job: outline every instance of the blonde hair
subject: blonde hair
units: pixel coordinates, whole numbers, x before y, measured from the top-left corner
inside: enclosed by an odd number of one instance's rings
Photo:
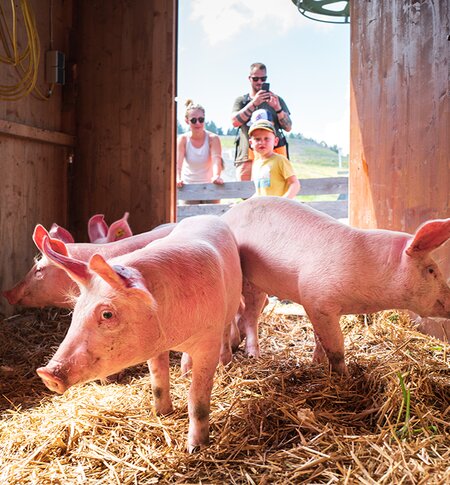
[[[192,110],[197,109],[202,111],[205,116],[205,110],[203,106],[199,104],[194,104],[193,100],[189,99],[185,102],[186,109],[185,116],[187,120],[189,117],[189,112]]]

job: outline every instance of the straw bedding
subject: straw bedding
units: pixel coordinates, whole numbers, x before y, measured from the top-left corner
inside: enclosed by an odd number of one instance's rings
[[[149,484],[162,483],[195,484],[298,484],[302,483],[377,484],[442,484],[450,482],[450,378],[447,347],[439,341],[416,332],[405,315],[387,311],[370,317],[345,317],[341,322],[346,341],[346,357],[351,378],[331,377],[325,367],[311,363],[314,342],[311,326],[305,316],[266,313],[261,320],[261,359],[249,359],[239,350],[232,365],[217,371],[211,406],[211,446],[195,455],[187,455],[184,450],[187,431],[187,389],[190,379],[180,376],[179,355],[172,356],[172,390],[175,412],[168,417],[157,417],[152,407],[150,379],[145,365],[128,370],[114,383],[92,383],[72,388],[62,397],[47,391],[35,373],[36,368],[46,363],[62,339],[70,321],[68,312],[48,310],[19,314],[0,323],[0,484]]]

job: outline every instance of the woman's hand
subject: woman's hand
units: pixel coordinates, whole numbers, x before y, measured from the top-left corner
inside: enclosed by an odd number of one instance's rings
[[[179,188],[183,187],[184,184],[182,180],[181,179],[177,179],[176,185],[178,189]]]
[[[224,180],[222,179],[220,175],[216,175],[218,176],[213,177],[211,181],[213,183],[218,185],[222,185],[224,184]]]

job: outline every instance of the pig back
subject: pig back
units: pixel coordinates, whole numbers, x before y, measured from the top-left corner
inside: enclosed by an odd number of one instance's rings
[[[111,264],[121,264],[139,269],[147,282],[149,289],[157,302],[162,320],[175,321],[181,318],[191,321],[231,320],[238,310],[242,286],[242,275],[238,250],[235,239],[227,224],[218,217],[204,215],[191,217],[179,223],[169,236],[158,240],[139,250],[110,260]]]
[[[322,250],[330,238],[345,241],[345,237],[338,238],[336,233],[348,231],[347,227],[329,216],[319,212],[295,201],[279,197],[254,197],[235,206],[222,216],[232,230],[238,244],[244,276],[264,291],[288,299],[298,301],[299,279],[302,273],[313,274],[319,273],[322,266],[334,264],[335,257]]]

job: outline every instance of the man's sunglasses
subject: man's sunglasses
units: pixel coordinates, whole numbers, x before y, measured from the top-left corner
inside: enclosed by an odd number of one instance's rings
[[[204,117],[200,117],[198,118],[194,117],[189,120],[192,124],[196,124],[197,122],[197,120],[200,124],[204,123],[205,119]]]
[[[260,76],[262,77],[255,76],[251,76],[252,81],[257,82],[258,80],[262,80],[260,81],[265,82],[267,80],[267,76]]]

